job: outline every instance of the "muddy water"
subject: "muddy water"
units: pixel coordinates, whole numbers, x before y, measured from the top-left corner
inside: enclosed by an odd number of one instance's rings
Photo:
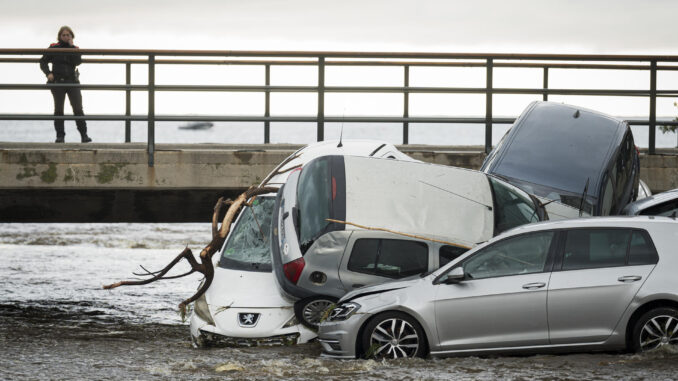
[[[192,349],[188,337],[188,329],[177,312],[176,305],[197,288],[199,276],[146,286],[102,290],[101,285],[127,277],[140,263],[150,269],[159,267],[181,251],[185,245],[195,249],[209,240],[209,224],[0,224],[0,379],[141,379],[187,379],[354,380],[404,379],[409,380],[665,380],[678,379],[678,351],[666,350],[641,355],[619,354],[587,354],[409,360],[376,362],[371,360],[340,361],[320,358],[318,344],[289,347],[229,348]]]

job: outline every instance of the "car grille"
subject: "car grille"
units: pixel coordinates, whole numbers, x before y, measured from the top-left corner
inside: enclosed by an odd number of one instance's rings
[[[200,330],[200,332],[206,344],[213,346],[276,346],[293,345],[297,343],[300,333],[295,333],[259,338],[253,338],[231,337]]]

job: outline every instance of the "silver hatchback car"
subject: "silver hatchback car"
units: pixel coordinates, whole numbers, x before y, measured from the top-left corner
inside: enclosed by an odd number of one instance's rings
[[[678,344],[678,252],[675,244],[678,240],[678,221],[665,217],[608,217],[537,223],[515,228],[469,251],[435,272],[417,279],[390,283],[358,289],[345,295],[318,329],[324,356],[343,358],[369,356],[394,358],[432,355],[479,354],[483,353],[612,350],[646,351],[660,346]]]

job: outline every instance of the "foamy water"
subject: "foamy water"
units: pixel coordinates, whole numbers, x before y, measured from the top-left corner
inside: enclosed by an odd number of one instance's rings
[[[137,287],[122,287],[112,290],[102,290],[101,285],[130,277],[140,264],[151,270],[162,267],[187,246],[197,252],[210,238],[210,224],[0,224],[0,359],[0,380],[69,379],[105,379],[294,380],[381,380],[385,379],[428,380],[661,380],[676,379],[677,350],[673,347],[644,354],[585,354],[496,357],[469,357],[442,359],[407,359],[391,361],[356,360],[344,361],[319,358],[320,348],[316,343],[289,347],[217,348],[200,350],[191,348],[188,327],[178,314],[177,303],[193,294],[198,285],[200,275]],[[176,274],[189,267],[176,269]]]

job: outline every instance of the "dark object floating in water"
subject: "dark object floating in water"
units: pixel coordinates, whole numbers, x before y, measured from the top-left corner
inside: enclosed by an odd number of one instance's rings
[[[179,129],[200,130],[208,129],[214,126],[212,122],[192,122],[194,123],[189,123],[178,127]]]

